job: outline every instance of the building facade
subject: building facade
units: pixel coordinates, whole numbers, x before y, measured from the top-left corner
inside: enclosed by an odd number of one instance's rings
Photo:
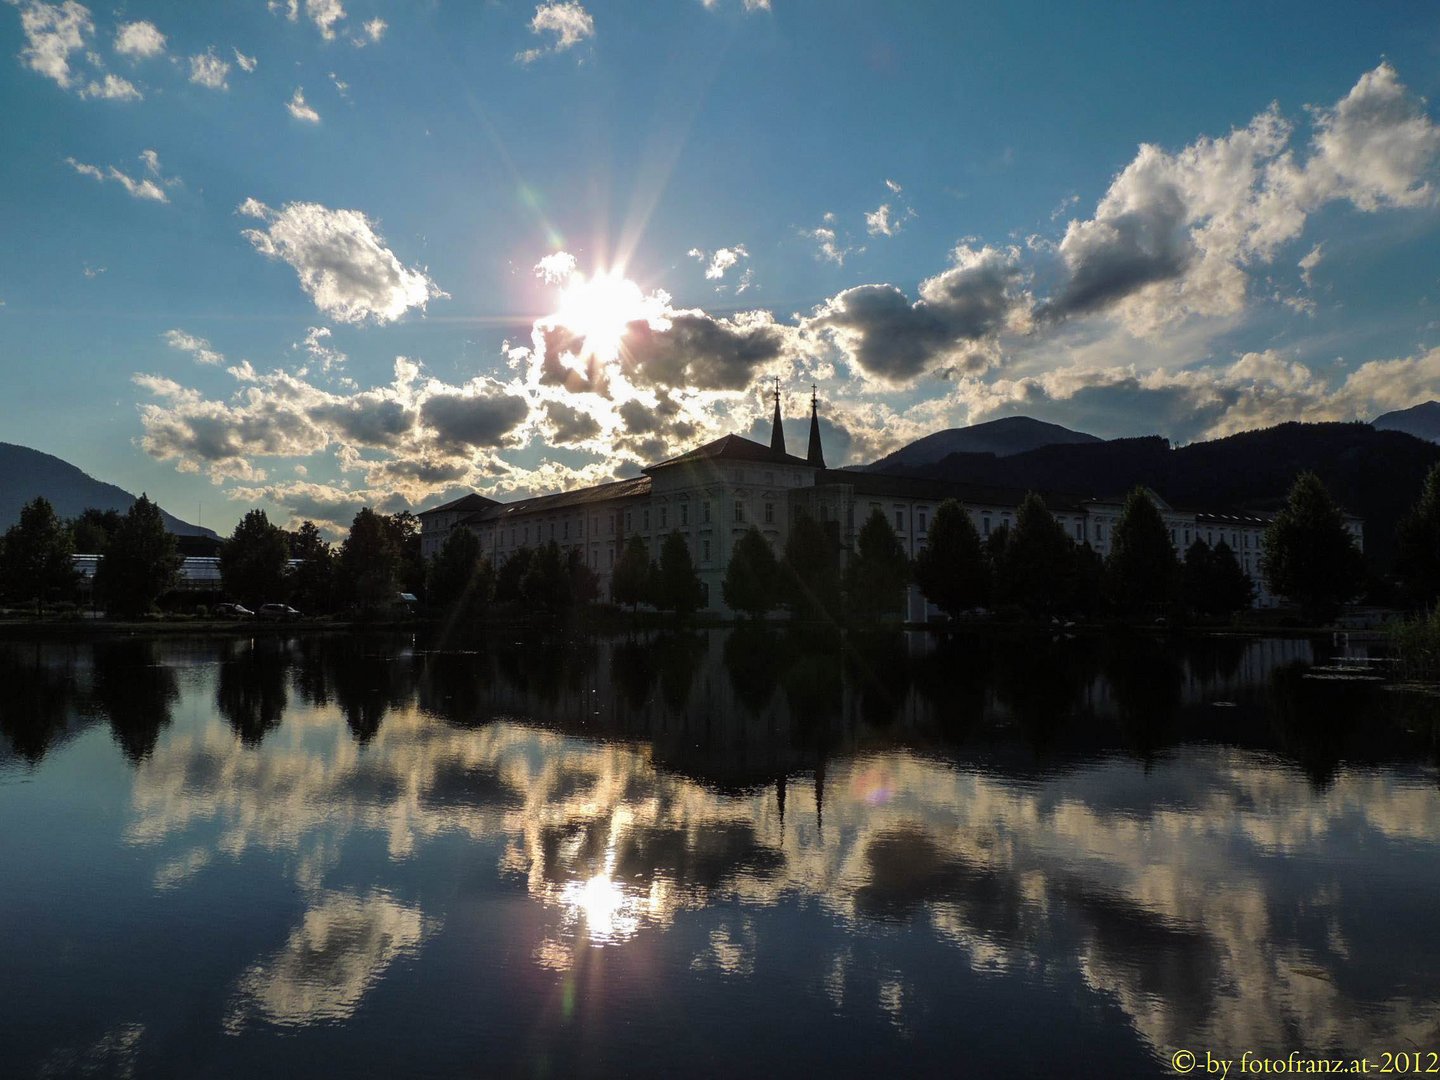
[[[777,391],[770,446],[732,434],[642,470],[639,477],[504,504],[474,493],[420,514],[423,556],[433,558],[455,527],[473,531],[491,563],[498,567],[518,550],[555,542],[565,555],[576,549],[599,579],[602,596],[608,596],[613,569],[629,537],[640,536],[654,561],[671,531],[684,537],[703,587],[706,611],[724,613],[721,587],[735,544],[754,525],[780,557],[792,522],[802,512],[833,526],[844,562],[854,550],[859,531],[874,510],[883,512],[912,560],[925,547],[934,510],[945,500],[956,499],[966,510],[982,540],[1002,526],[1012,526],[1025,490],[861,471],[828,469],[824,461],[816,401],[813,397],[807,455],[802,458],[786,452]],[[1195,540],[1228,544],[1255,588],[1256,606],[1274,606],[1260,567],[1261,539],[1271,517],[1252,513],[1226,513],[1175,508],[1154,492],[1149,492],[1180,558]],[[1042,492],[1042,499],[1070,538],[1107,557],[1125,499]],[[912,587],[906,603],[906,618],[919,622],[936,613]],[[1345,523],[1359,546],[1364,543],[1362,521],[1349,515]]]

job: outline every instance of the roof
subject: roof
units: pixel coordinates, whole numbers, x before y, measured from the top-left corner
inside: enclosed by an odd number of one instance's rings
[[[816,468],[805,459],[772,448],[737,435],[731,434],[680,455],[646,467],[643,471],[647,473],[670,466],[711,460],[748,462]]]
[[[421,512],[415,516],[420,517],[445,512],[476,512],[492,506],[498,505],[496,501],[473,492],[454,500]]]
[[[497,521],[514,515],[558,511],[605,501],[650,494],[651,477],[643,476],[580,489],[529,498],[507,503],[488,502],[488,506],[463,520],[469,522]]]
[[[952,498],[966,505],[1018,506],[1028,493],[1025,489],[1011,488],[932,478],[905,476],[888,473],[845,469],[841,470],[824,470],[816,478],[816,485],[841,484],[852,486],[857,495],[885,498],[891,497],[925,499],[938,502]],[[1085,500],[1084,496],[1052,492],[1037,492],[1049,510],[1077,512]]]

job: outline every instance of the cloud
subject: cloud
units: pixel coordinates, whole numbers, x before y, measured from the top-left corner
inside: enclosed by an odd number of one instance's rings
[[[320,115],[306,103],[303,93],[303,88],[297,87],[286,107],[291,116],[296,119],[307,123],[316,124],[320,123]]]
[[[232,51],[238,66],[246,73],[253,73],[256,69],[258,65],[258,59],[254,56],[248,56],[243,53],[237,48],[233,48]]]
[[[67,163],[78,173],[102,182],[109,180],[119,183],[132,197],[168,204],[169,198],[161,184],[172,186],[178,183],[178,179],[164,179],[161,174],[158,154],[152,149],[147,149],[139,155],[145,165],[148,175],[137,180],[113,166],[103,170],[97,166],[80,162],[72,157],[66,159]]]
[[[709,254],[698,248],[692,248],[687,252],[687,256],[698,260],[703,264],[708,262],[705,268],[704,275],[707,280],[722,280],[727,271],[737,265],[741,260],[749,258],[749,252],[743,244],[738,244],[728,248],[720,248]]]
[[[226,360],[223,354],[213,349],[207,340],[192,335],[180,329],[171,329],[164,333],[163,338],[171,348],[190,353],[197,363],[208,365],[220,365]]]
[[[322,372],[327,373],[345,363],[348,358],[345,353],[330,344],[332,333],[328,327],[309,327],[303,345],[311,360],[320,364]]]
[[[1317,243],[1306,255],[1299,260],[1297,265],[1301,271],[1302,280],[1307,288],[1313,286],[1313,272],[1323,259],[1323,243]]]
[[[743,10],[747,12],[762,11],[771,11],[771,0],[742,0]],[[701,0],[702,6],[709,10],[713,10],[719,6],[721,0]]]
[[[230,65],[216,54],[215,48],[211,45],[205,53],[191,56],[189,60],[190,74],[188,79],[191,83],[212,89],[223,90],[229,89],[227,81]]]
[[[90,80],[79,92],[80,97],[86,99],[119,100],[143,100],[143,95],[139,89],[128,80],[110,73],[105,73],[102,78]]]
[[[540,259],[533,269],[536,275],[547,284],[561,284],[569,280],[576,273],[577,261],[573,254],[563,251],[557,251]]]
[[[497,385],[490,383],[463,393],[441,393],[430,396],[422,406],[421,415],[426,425],[434,431],[441,447],[499,448],[514,443],[513,431],[526,419],[529,409],[524,399],[506,392]]]
[[[137,59],[146,59],[162,54],[165,50],[166,36],[152,23],[145,20],[121,24],[115,36],[114,49],[117,54]]]
[[[530,24],[531,32],[538,36],[552,35],[553,39],[547,45],[526,50],[516,55],[516,60],[524,64],[529,64],[544,56],[562,53],[595,35],[594,20],[582,5],[574,0],[558,0],[558,2],[538,5]]]
[[[240,205],[238,213],[264,220],[267,228],[243,230],[243,235],[266,257],[285,261],[297,272],[302,288],[320,311],[341,322],[358,323],[370,320],[379,323],[393,322],[411,308],[424,309],[429,300],[448,297],[422,270],[406,268],[376,233],[370,220],[357,210],[333,210],[316,203],[288,203],[278,212],[251,198]]]
[[[857,252],[863,252],[864,248],[856,248],[849,245],[848,240],[842,242],[835,227],[836,217],[834,213],[828,212],[823,216],[821,225],[813,229],[801,230],[802,235],[817,242],[817,258],[843,267],[846,257]]]
[[[320,32],[323,40],[334,40],[336,36],[335,25],[347,16],[340,0],[305,0],[305,12]]]
[[[1422,103],[1406,91],[1391,65],[1384,64],[1364,75],[1336,106],[1312,110],[1314,134],[1303,162],[1289,148],[1294,126],[1273,106],[1224,138],[1201,138],[1175,154],[1147,143],[1112,183],[1090,220],[1071,220],[1057,249],[1066,274],[1041,314],[1050,320],[1103,312],[1116,314],[1136,333],[1152,335],[1188,315],[1230,315],[1245,308],[1249,266],[1271,261],[1280,247],[1300,236],[1309,214],[1328,201],[1346,200],[1363,212],[1426,205],[1435,199],[1430,177],[1440,152],[1440,130],[1424,113]]]
[[[903,190],[902,186],[894,180],[886,179],[883,184],[893,198],[864,215],[868,234],[874,236],[893,237],[901,231],[905,223],[917,216],[902,196]]]
[[[622,348],[621,363],[626,374],[638,382],[670,387],[709,390],[741,390],[750,384],[759,370],[785,356],[792,346],[793,330],[776,322],[770,312],[741,312],[725,319],[697,310],[671,312],[667,326],[658,329],[645,322],[631,323]]]
[[[21,26],[27,43],[19,55],[30,69],[54,81],[63,89],[71,86],[70,54],[85,47],[86,40],[95,30],[89,9],[73,0],[52,4],[31,0],[20,7]]]
[[[865,285],[845,290],[821,306],[803,325],[832,339],[859,370],[892,384],[902,384],[925,374],[982,371],[999,361],[998,337],[1004,331],[1027,332],[1033,298],[1027,290],[1018,248],[974,247],[962,244],[952,253],[953,267],[921,283],[919,299],[912,303],[895,285]]]
[[[367,21],[364,25],[364,31],[371,42],[377,43],[381,41],[388,27],[388,23],[384,19],[377,17]]]
[[[544,413],[550,425],[551,434],[555,442],[560,445],[572,445],[596,438],[601,432],[600,425],[593,416],[575,407],[556,401],[549,401],[544,404]]]

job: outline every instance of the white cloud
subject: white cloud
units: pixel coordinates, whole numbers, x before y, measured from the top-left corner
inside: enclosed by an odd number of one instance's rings
[[[742,243],[728,248],[720,248],[709,254],[699,248],[694,248],[687,252],[688,256],[706,264],[704,275],[707,280],[722,280],[727,271],[736,266],[741,260],[749,258],[748,250]]]
[[[159,55],[165,51],[167,37],[152,23],[145,20],[121,24],[116,34],[114,47],[117,54],[138,59],[144,59]]]
[[[863,247],[856,248],[841,240],[835,225],[836,218],[833,213],[827,212],[823,217],[823,224],[816,228],[802,231],[802,235],[817,242],[817,258],[838,266],[843,266],[846,258],[851,254],[864,251]]]
[[[1301,271],[1302,279],[1307,288],[1313,286],[1313,272],[1323,259],[1323,243],[1317,243],[1308,254],[1301,258],[1297,264]]]
[[[286,107],[291,116],[298,120],[309,123],[316,124],[320,123],[320,115],[306,103],[303,93],[303,88],[297,87]]]
[[[207,340],[197,337],[179,329],[170,329],[162,337],[171,348],[191,354],[197,363],[208,365],[218,365],[223,363],[225,359],[223,354],[213,349]]]
[[[258,65],[258,59],[254,56],[248,56],[240,51],[238,48],[233,48],[232,51],[235,57],[235,61],[242,70],[247,73],[253,73],[256,69]]]
[[[576,273],[577,261],[573,254],[563,251],[557,251],[540,259],[534,268],[535,274],[547,284],[561,284],[569,280]]]
[[[243,230],[243,235],[265,256],[287,262],[297,272],[302,288],[320,311],[341,322],[356,323],[372,320],[378,323],[394,321],[411,308],[424,308],[429,300],[448,296],[422,270],[406,268],[376,233],[370,220],[358,210],[333,210],[316,203],[290,203],[277,212],[250,197],[238,209],[238,213],[262,219],[267,228]]]
[[[85,47],[87,37],[93,34],[94,26],[89,9],[74,0],[56,4],[45,3],[40,0],[31,0],[20,7],[21,26],[27,43],[19,55],[29,68],[53,80],[64,89],[71,86],[70,54]]]
[[[568,50],[585,40],[594,37],[595,30],[593,18],[577,0],[558,0],[551,3],[538,5],[530,24],[532,33],[539,36],[552,35],[553,39],[547,45],[523,51],[515,57],[520,63],[528,64],[548,54],[557,54]]]
[[[879,205],[876,210],[864,213],[868,233],[873,236],[880,235],[887,237],[891,237],[897,234],[902,226],[902,220],[891,220],[891,207],[888,203]]]
[[[102,78],[90,80],[79,92],[79,96],[86,99],[121,100],[143,100],[143,94],[128,80],[107,72]]]
[[[388,24],[384,19],[377,17],[367,21],[364,25],[364,30],[371,42],[380,42],[388,28]]]
[[[109,180],[117,182],[133,197],[163,203],[170,202],[162,186],[173,186],[179,183],[178,178],[164,179],[161,174],[158,154],[152,149],[147,149],[139,155],[145,166],[148,176],[136,179],[110,165],[105,169],[77,161],[73,156],[66,159],[67,163],[78,173],[102,182]]]
[[[303,345],[310,358],[320,364],[322,372],[328,373],[346,362],[348,356],[330,343],[332,332],[328,327],[309,327]]]
[[[205,53],[192,56],[189,60],[190,73],[189,82],[208,88],[223,90],[228,88],[227,80],[231,65],[219,58],[213,45]]]
[[[771,0],[742,0],[743,10],[747,12],[762,11],[771,11]],[[703,8],[713,10],[719,6],[720,0],[701,0]]]
[[[332,40],[336,37],[335,25],[347,16],[340,0],[306,0],[305,5],[306,15],[310,18],[325,40]]]

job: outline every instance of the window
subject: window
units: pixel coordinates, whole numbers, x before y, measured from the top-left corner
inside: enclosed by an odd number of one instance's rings
[[[710,589],[708,583],[702,582],[701,584],[702,598],[702,607],[707,609],[710,605]]]
[[[1077,520],[1075,524],[1075,536],[1077,542],[1083,542],[1084,536],[1083,521]]]
[[[632,512],[626,510],[624,521],[624,529],[627,534],[633,531],[633,523]]]
[[[982,517],[982,534],[987,537],[990,535],[991,527],[991,518],[987,515]]]
[[[662,505],[659,509],[659,526],[662,530],[667,528],[668,512],[668,508]]]
[[[614,534],[615,522],[615,515],[607,515],[607,532],[610,536]]]
[[[744,516],[744,505],[742,501],[736,500],[734,504],[734,521],[737,523],[743,523],[745,519]]]
[[[896,508],[894,512],[895,516],[895,527],[897,532],[904,532],[904,512],[902,508]]]
[[[530,528],[527,524],[524,528],[524,543],[528,546],[530,539]]]
[[[881,510],[881,504],[877,502],[870,502],[870,508],[872,512]]]
[[[1095,528],[1096,541],[1103,541],[1104,535],[1104,525],[1097,520]]]
[[[568,540],[569,538],[569,523],[568,519],[563,523],[562,538]]]
[[[551,541],[555,540],[555,525],[552,521],[549,526],[549,538]]]
[[[1189,547],[1191,534],[1190,529],[1184,529],[1184,541],[1187,548]]]
[[[612,547],[607,550],[607,566],[613,568],[614,562],[614,549]]]
[[[679,522],[681,526],[688,526],[688,503],[682,502],[679,507]]]
[[[764,519],[766,524],[774,524],[774,502],[765,502]]]
[[[707,500],[701,503],[701,519],[703,524],[710,524],[711,520],[711,503]]]
[[[648,507],[642,510],[642,531],[650,531],[650,512]]]
[[[711,543],[709,538],[704,538],[702,541],[702,561],[709,562],[711,555]]]
[[[774,486],[775,482],[775,474],[772,470],[765,473],[765,482],[767,486]]]
[[[927,532],[926,519],[926,511],[922,509],[918,511],[917,520],[917,528],[918,532],[923,533]]]

